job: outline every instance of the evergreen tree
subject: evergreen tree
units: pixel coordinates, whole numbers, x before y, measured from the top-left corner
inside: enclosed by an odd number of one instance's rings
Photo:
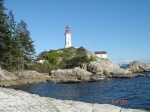
[[[14,18],[14,16],[12,12],[12,10],[10,10],[8,17],[8,21],[7,19],[9,26],[9,28],[12,34],[10,35],[13,37],[17,36],[16,35],[16,22]]]
[[[14,16],[11,10],[10,11],[8,17],[7,24],[8,22],[10,33],[11,31],[10,45],[9,61],[10,68],[15,67],[16,68],[18,64],[17,65],[18,61],[18,57],[20,50],[18,46],[19,41],[18,43],[18,41],[16,29],[16,23],[14,17]]]
[[[30,33],[28,29],[27,31],[27,25],[22,19],[21,21],[17,26],[17,35],[19,42],[19,46],[21,53],[20,51],[21,62],[21,66],[22,70],[24,69],[25,65],[25,64],[27,61],[31,61],[33,58],[34,53],[35,55],[35,51],[33,43],[34,42],[30,37]]]
[[[0,0],[0,63],[2,67],[8,68],[9,66],[10,54],[9,56],[10,52],[10,45],[11,37],[11,33],[9,29],[9,25],[7,23],[7,15],[3,12],[7,9],[3,6],[4,4],[4,0]]]

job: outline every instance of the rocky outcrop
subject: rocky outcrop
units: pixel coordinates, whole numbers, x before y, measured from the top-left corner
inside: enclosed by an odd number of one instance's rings
[[[95,61],[91,61],[87,66],[87,71],[92,72],[94,74],[103,74],[103,67],[102,69],[101,64]]]
[[[49,77],[49,76],[39,73],[35,71],[23,71],[12,73],[5,70],[0,70],[0,86],[5,86],[20,85],[29,83],[33,83],[46,82]]]
[[[130,71],[126,69],[121,69],[118,65],[107,59],[100,58],[96,57],[95,60],[97,61],[91,61],[91,62],[87,64],[88,63],[83,63],[81,66],[81,68],[68,69],[60,70],[56,70],[51,72],[52,75],[50,76],[55,76],[54,80],[55,79],[57,79],[56,83],[57,82],[68,82],[89,81],[96,81],[102,78],[107,78],[105,77],[112,78],[129,78],[133,77],[144,76],[143,74],[137,73],[133,73]]]
[[[71,101],[67,100],[65,101],[59,100],[52,98],[41,97],[37,95],[33,94],[30,94],[26,92],[21,91],[17,91],[13,89],[10,89],[0,88],[0,111],[3,112],[149,112],[145,110],[135,109],[126,109],[116,106],[108,104],[94,104],[81,102],[75,101]]]
[[[100,67],[104,70],[105,70],[109,73],[116,69],[120,68],[120,66],[108,59],[102,58],[97,57],[95,54],[89,51],[86,51],[86,53],[89,58],[92,57],[94,58],[95,63],[99,63]],[[94,67],[94,69],[97,69],[95,67],[99,67],[97,66]],[[86,68],[85,65],[84,67]],[[88,63],[88,65],[89,65],[89,64]]]
[[[145,76],[142,74],[136,74],[131,72],[131,71],[124,69],[118,68],[120,69],[117,69],[112,72],[111,73],[113,78],[128,78],[140,76]]]
[[[6,71],[7,70],[1,70],[0,68],[0,86],[7,86],[24,84],[31,83],[35,83],[51,81],[55,82],[70,83],[74,83],[84,81],[97,81],[104,78],[108,77],[109,78],[128,78],[132,77],[143,76],[143,74],[137,73],[139,74],[132,73],[135,72],[148,71],[150,70],[150,66],[147,64],[137,61],[135,61],[129,64],[126,70],[125,69],[121,69],[118,65],[107,59],[101,58],[95,56],[95,61],[91,61],[90,63],[85,63],[81,65],[81,68],[77,67],[73,69],[65,69],[61,70],[61,69],[51,71],[50,75],[46,74],[42,74],[35,71],[27,70],[29,71],[23,71],[11,73]]]
[[[134,61],[128,64],[126,69],[132,72],[145,72],[150,71],[150,65],[140,61]]]
[[[96,81],[102,78],[129,78],[133,77],[144,76],[143,74],[137,73],[133,73],[127,69],[122,69],[116,64],[111,61],[112,60],[96,57],[95,56],[95,61],[91,61],[90,63],[85,63],[81,64],[80,68],[77,67],[73,69],[68,69],[60,70],[60,69],[52,71],[51,73],[52,81],[59,82],[72,82],[89,81]]]
[[[73,68],[75,69],[65,69],[61,70],[61,69],[51,71],[51,76],[60,76],[73,75],[91,75],[93,74],[85,70],[78,67]]]
[[[102,74],[94,74],[78,67],[77,67],[73,69],[65,69],[61,70],[61,69],[51,71],[51,77],[50,81],[59,82],[65,83],[66,82],[70,82],[68,83],[73,82],[89,81],[96,81],[100,79],[100,78],[104,78],[106,77]]]
[[[111,72],[115,70],[116,69],[120,68],[120,66],[108,59],[103,58],[95,57],[96,62],[100,64],[104,71],[105,69],[107,72]]]
[[[87,70],[88,71],[96,74],[97,73],[101,73],[102,75],[104,70],[108,72],[111,72],[115,70],[116,69],[120,68],[120,66],[108,59],[102,58],[100,58],[96,56],[94,58],[95,61],[91,61],[91,62],[87,64],[88,63],[83,63],[81,66],[81,68]]]
[[[52,81],[59,82],[74,82],[87,81],[91,79],[89,78],[91,78],[93,74],[92,73],[78,67],[77,67],[73,69],[65,69],[61,70],[61,69],[51,71],[51,77]]]
[[[1,81],[5,80],[9,80],[7,81],[12,80],[17,80],[19,78],[15,76],[16,75],[10,72],[5,71],[7,70],[1,70],[0,68],[0,79]]]
[[[45,77],[45,75],[35,71],[29,70],[26,71],[14,72],[15,76],[19,78],[20,79],[36,79],[34,78],[38,79],[36,78],[41,78]]]

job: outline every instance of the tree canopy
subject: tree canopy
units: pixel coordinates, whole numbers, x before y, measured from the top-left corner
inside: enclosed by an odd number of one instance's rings
[[[14,18],[13,12],[10,10],[8,14],[5,13],[7,9],[4,6],[4,0],[0,0],[0,66],[5,69],[23,69],[25,68],[25,64],[30,61],[31,62],[35,53],[34,42],[31,38],[30,36],[30,32],[27,28],[27,24],[22,19],[21,22],[17,24],[17,23]]]

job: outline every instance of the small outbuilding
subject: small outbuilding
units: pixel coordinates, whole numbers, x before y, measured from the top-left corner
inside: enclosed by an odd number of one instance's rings
[[[108,58],[107,52],[105,51],[95,51],[95,55],[101,58]]]

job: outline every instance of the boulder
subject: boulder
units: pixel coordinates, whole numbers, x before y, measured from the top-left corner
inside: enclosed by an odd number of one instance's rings
[[[103,58],[95,57],[95,60],[101,65],[102,69],[108,71],[106,72],[111,72],[115,70],[116,69],[120,68],[120,66],[108,59]]]
[[[150,65],[140,61],[134,61],[128,64],[126,69],[132,72],[145,72],[150,71]]]
[[[15,76],[19,78],[20,79],[33,79],[44,78],[46,75],[43,74],[35,71],[29,70],[25,71],[14,72]]]
[[[114,70],[120,68],[120,66],[108,59],[98,57],[93,53],[89,51],[86,51],[86,53],[89,58],[92,57],[94,58],[94,62],[95,60],[98,64],[99,62],[99,66],[100,64],[102,69],[107,71],[109,73]],[[85,66],[84,66],[85,68],[87,67]],[[85,63],[85,65],[86,65],[86,64]]]
[[[103,74],[103,67],[102,69],[101,64],[95,61],[91,61],[87,66],[87,69],[88,71],[93,73],[94,74]]]
[[[51,75],[50,75],[52,80],[49,81],[61,82],[64,83],[64,82],[67,83],[67,82],[69,83],[73,82],[74,84],[74,82],[89,81],[96,81],[100,79],[101,78],[103,78],[107,77],[102,74],[94,74],[78,67],[73,68],[75,69],[65,69],[61,70],[61,69],[51,71]]]
[[[88,63],[82,63],[80,66],[80,68],[86,70],[87,72],[87,69]]]
[[[133,73],[131,71],[124,69],[121,68],[117,69],[110,73],[113,75],[131,75]]]
[[[108,78],[112,78],[112,75],[108,72],[105,70],[103,70],[104,77],[105,76]]]
[[[131,72],[131,71],[124,69],[120,68],[118,69],[117,69],[112,72],[111,73],[113,78],[129,78],[133,77],[144,76],[143,74],[137,74]]]
[[[94,75],[92,73],[78,67],[73,68],[75,69],[65,69],[61,70],[61,69],[51,71],[51,75],[50,75],[52,79],[52,81],[61,82],[75,82],[86,81],[90,80],[91,75]]]
[[[109,73],[115,70],[121,68],[119,66],[110,60],[109,59],[101,58],[95,56],[95,61],[91,61],[91,62],[87,64],[88,63],[83,63],[81,66],[81,68],[93,73],[93,74],[97,74],[102,75],[106,77],[110,78],[113,76]]]
[[[0,78],[1,82],[3,80],[9,80],[7,81],[13,80],[17,80],[19,78],[15,76],[16,75],[12,73],[5,70],[1,70],[0,68]]]
[[[23,71],[12,73],[5,70],[0,70],[0,86],[4,86],[7,87],[5,86],[20,85],[30,83],[35,83],[46,82],[47,78],[48,78],[50,77],[43,74],[39,73],[35,71]]]
[[[51,76],[55,76],[59,77],[60,76],[61,77],[69,75],[91,75],[93,74],[85,70],[78,67],[73,68],[75,69],[61,69],[63,70],[60,69],[56,70],[52,70],[51,72]]]

